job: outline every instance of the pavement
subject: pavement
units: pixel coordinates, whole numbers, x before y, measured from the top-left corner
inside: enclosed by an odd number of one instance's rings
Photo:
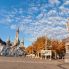
[[[32,58],[18,57],[0,57],[0,69],[69,69],[69,63],[65,63],[64,60],[49,60],[45,59],[47,60],[43,59],[36,59]]]

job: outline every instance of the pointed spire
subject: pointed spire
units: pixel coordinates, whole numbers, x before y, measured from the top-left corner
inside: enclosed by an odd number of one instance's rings
[[[14,46],[17,46],[19,43],[19,26],[16,31],[16,34],[14,42]]]
[[[21,41],[21,42],[24,46],[24,37]]]
[[[17,31],[19,34],[19,28],[18,26]]]
[[[10,37],[8,37],[6,41],[6,42],[10,42]]]
[[[10,37],[8,37],[6,41],[6,45],[9,46],[10,46]]]
[[[17,39],[18,41],[19,31],[19,26],[16,31],[16,35],[15,39]]]

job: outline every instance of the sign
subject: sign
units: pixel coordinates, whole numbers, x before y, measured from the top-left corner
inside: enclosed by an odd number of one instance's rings
[[[50,50],[41,50],[41,54],[45,54],[43,55],[47,56],[51,55],[50,56],[52,55],[52,51]]]
[[[45,55],[51,55],[51,50],[45,50]]]

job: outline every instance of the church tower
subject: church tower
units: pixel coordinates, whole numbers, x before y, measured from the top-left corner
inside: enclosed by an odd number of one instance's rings
[[[20,50],[21,48],[24,52],[25,50],[24,43],[24,39],[22,39],[20,43]]]
[[[20,43],[20,46],[23,47],[24,47],[24,39],[22,39]]]
[[[16,33],[15,39],[14,42],[14,46],[17,46],[19,43],[19,28],[17,28]]]
[[[9,46],[10,46],[10,37],[8,37],[6,41],[6,45]]]
[[[16,31],[16,36],[15,38],[18,42],[19,38],[19,29],[18,27]]]

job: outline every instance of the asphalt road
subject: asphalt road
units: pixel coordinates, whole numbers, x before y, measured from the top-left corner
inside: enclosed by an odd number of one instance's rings
[[[17,57],[0,57],[0,69],[69,69],[69,64],[65,64],[62,60],[48,60],[40,59],[36,59],[32,58],[31,60],[31,58]]]

